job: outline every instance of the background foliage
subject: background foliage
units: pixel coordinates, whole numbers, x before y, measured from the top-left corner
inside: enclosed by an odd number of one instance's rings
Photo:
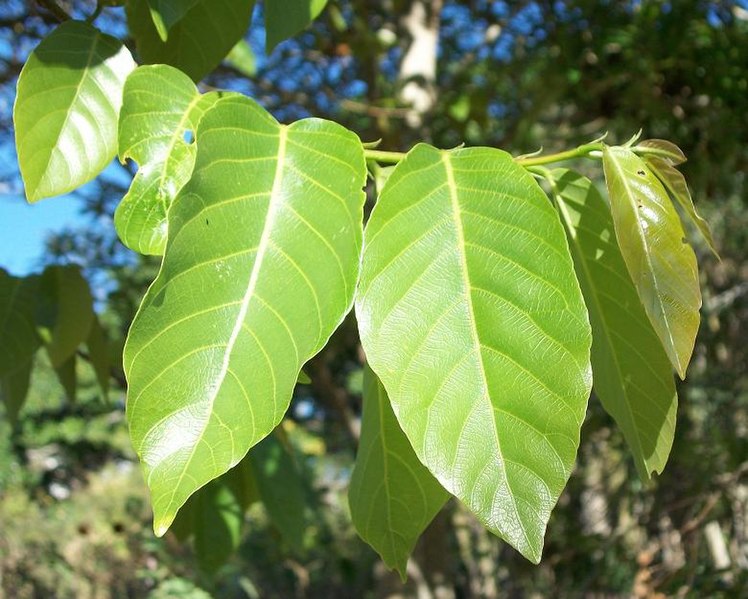
[[[430,3],[440,34],[435,77],[415,78],[429,94],[431,105],[416,113],[401,99],[406,82],[399,70],[411,40],[405,19],[413,2],[344,0],[329,4],[312,28],[266,53],[259,5],[247,37],[255,64],[224,62],[203,82],[203,91],[220,86],[250,94],[282,121],[313,115],[332,118],[389,149],[408,149],[420,139],[445,148],[461,143],[492,145],[516,153],[573,145],[608,129],[617,142],[641,125],[649,136],[676,140],[689,158],[684,168],[698,206],[712,226],[722,260],[717,262],[702,245],[703,321],[687,383],[679,384],[680,403],[675,443],[667,468],[650,486],[641,485],[621,435],[595,401],[590,404],[576,470],[550,523],[543,564],[533,568],[479,526],[453,503],[432,523],[408,567],[407,594],[430,593],[445,596],[577,595],[597,593],[734,596],[748,587],[748,441],[747,306],[745,175],[748,140],[748,9],[743,2],[451,2]],[[78,402],[67,403],[51,364],[38,365],[29,402],[18,425],[0,421],[0,587],[9,596],[206,596],[386,596],[403,589],[352,532],[345,495],[358,433],[362,371],[353,322],[347,321],[309,368],[313,385],[297,387],[285,432],[296,457],[306,512],[300,523],[285,523],[255,504],[249,511],[234,558],[215,572],[202,571],[195,558],[201,545],[152,538],[145,492],[124,429],[122,390],[116,387],[103,398],[90,365],[78,360]],[[90,226],[50,237],[45,262],[83,265],[115,353],[147,285],[155,276],[156,262],[130,254],[115,238],[111,218],[125,190],[114,166],[104,178],[82,190]],[[53,14],[36,5],[10,1],[0,7],[0,152],[13,155],[10,110],[18,72],[32,46],[56,24]],[[119,35],[124,31],[122,9],[106,10],[96,25]],[[22,192],[12,159],[1,173],[9,201]],[[91,2],[60,3],[76,15],[91,13]]]

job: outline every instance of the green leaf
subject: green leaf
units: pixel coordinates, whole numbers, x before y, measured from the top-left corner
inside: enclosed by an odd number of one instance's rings
[[[7,418],[13,424],[17,423],[18,416],[27,396],[30,384],[31,375],[33,364],[33,358],[29,358],[27,362],[23,363],[18,363],[13,370],[7,371],[0,376],[0,397],[5,405]]]
[[[137,50],[142,62],[150,64],[161,63],[177,67],[191,77],[194,81],[198,81],[217,67],[248,29],[254,4],[254,0],[197,0],[193,5],[169,30],[167,40],[163,40],[152,20],[150,8],[146,0],[133,0],[127,4],[127,17],[129,29],[136,41]]]
[[[312,383],[311,378],[302,370],[301,370],[297,378],[297,383],[299,384],[303,384],[308,385]]]
[[[224,61],[239,72],[247,77],[251,78],[255,76],[257,72],[256,57],[249,43],[245,40],[241,38],[231,50]]]
[[[533,178],[506,153],[489,147],[440,151],[421,143],[395,168],[373,211],[366,229],[364,258],[356,308],[361,338],[369,363],[384,385],[398,420],[421,462],[493,532],[503,538],[533,562],[539,562],[547,520],[572,470],[591,384],[589,324],[562,226],[548,200]]]
[[[287,409],[301,366],[322,348],[351,306],[359,267],[364,197],[365,165],[360,139],[339,125],[318,119],[306,119],[284,127],[248,97],[224,98],[205,114],[197,128],[198,148],[194,174],[169,210],[169,239],[160,273],[149,290],[131,328],[123,357],[129,386],[127,411],[133,445],[141,459],[151,492],[157,533],[162,535],[189,494],[238,463],[250,448],[273,430]]]
[[[194,534],[194,544],[196,556],[200,568],[212,576],[224,565],[240,545],[244,516],[248,506],[258,499],[250,462],[246,459],[219,478],[209,483],[192,496],[180,511],[171,529],[182,543]]]
[[[196,150],[192,139],[186,140],[184,136],[193,136],[200,118],[221,96],[216,92],[200,96],[193,82],[179,70],[165,65],[138,67],[127,79],[124,89],[124,99],[119,124],[119,156],[122,161],[130,158],[136,161],[139,167],[129,190],[115,211],[115,224],[119,237],[126,246],[143,254],[162,255],[166,244],[166,213],[173,200],[192,174]]]
[[[75,403],[76,399],[77,391],[76,360],[76,354],[72,354],[59,366],[55,368],[55,372],[60,383],[64,389],[67,400],[71,403]]]
[[[71,191],[97,176],[114,159],[117,143],[117,121],[122,99],[123,82],[135,65],[129,52],[118,39],[103,34],[86,23],[69,21],[62,24],[41,42],[29,57],[19,76],[14,112],[15,140],[21,172],[29,202]]]
[[[14,277],[0,267],[0,377],[26,368],[39,345],[39,338],[36,331],[34,313],[34,306],[37,278],[22,278]]]
[[[185,17],[188,12],[199,0],[147,0],[150,10],[152,20],[159,34],[160,38],[165,42],[168,38],[168,33],[175,24]]]
[[[373,372],[367,367],[364,371],[364,388],[361,439],[348,495],[353,524],[360,536],[378,552],[388,567],[396,569],[405,581],[407,561],[419,537],[446,502],[449,496],[429,471],[421,464],[397,421],[384,388]]]
[[[269,54],[278,43],[293,36],[308,26],[321,12],[327,4],[327,0],[265,0],[266,49]]]
[[[602,197],[589,179],[567,169],[557,169],[552,172],[554,196],[565,224],[577,274],[590,315],[593,337],[591,357],[595,392],[605,409],[621,428],[633,455],[640,476],[646,481],[653,472],[662,473],[673,442],[677,407],[677,396],[669,360],[649,321],[626,269],[616,238],[610,212]]]
[[[662,185],[642,159],[628,148],[603,146],[603,163],[617,239],[622,255],[646,312],[670,360],[680,377],[684,378],[694,345],[699,323],[699,311],[701,300],[696,259],[692,249],[685,239],[680,220]]]
[[[289,450],[272,434],[256,445],[249,454],[257,490],[274,525],[288,544],[299,551],[303,551],[303,535],[306,524],[304,513],[307,503],[303,480],[294,459]]]
[[[53,266],[46,268],[41,278],[39,293],[40,297],[37,312],[37,323],[52,365],[56,369],[61,367],[76,351],[79,345],[87,340],[94,317],[93,300],[88,284],[77,266]]]
[[[666,140],[656,139],[650,139],[639,142],[634,149],[645,156],[645,159],[651,156],[658,157],[666,161],[673,166],[680,164],[686,161],[686,156],[678,146]]]
[[[94,370],[95,375],[102,394],[102,399],[106,399],[109,389],[110,369],[111,365],[110,360],[110,349],[106,334],[101,325],[98,318],[95,315],[92,320],[88,336],[86,342],[90,362]]]
[[[697,213],[684,176],[666,160],[655,156],[645,157],[646,164],[680,205],[690,220],[698,229],[707,243],[709,248],[718,259],[719,257],[708,223]]]

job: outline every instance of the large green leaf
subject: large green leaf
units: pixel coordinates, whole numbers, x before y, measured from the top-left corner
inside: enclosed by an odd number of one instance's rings
[[[247,31],[255,0],[197,0],[183,16],[171,26],[166,41],[162,39],[153,21],[147,0],[133,0],[127,4],[127,19],[130,30],[135,39],[138,53],[143,63],[163,63],[179,68],[197,82],[218,65]]]
[[[419,537],[450,496],[418,459],[397,421],[384,388],[374,373],[367,367],[364,372],[364,393],[361,438],[348,496],[353,524],[359,535],[379,553],[388,567],[397,569],[404,580],[406,576],[407,561]]]
[[[45,344],[53,368],[60,368],[75,353],[79,345],[87,340],[94,316],[93,307],[93,299],[87,282],[77,266],[51,266],[46,269],[41,277],[37,307],[37,318],[40,334]]]
[[[369,363],[384,384],[399,422],[419,458],[446,489],[466,504],[489,529],[508,541],[534,563],[540,560],[545,528],[552,509],[572,470],[591,384],[589,355],[591,330],[563,230],[547,198],[531,176],[503,151],[481,148],[440,151],[421,143],[399,164],[387,182],[367,225],[362,273],[356,307],[362,341]]]
[[[308,26],[321,12],[327,4],[327,0],[265,0],[266,45],[268,53],[280,42],[293,36]]]
[[[16,148],[27,197],[30,202],[71,191],[97,176],[115,156],[117,144],[117,121],[122,99],[123,82],[135,65],[129,52],[118,39],[103,34],[86,23],[70,21],[61,25],[42,41],[30,55],[19,77],[14,112]]]
[[[655,156],[645,157],[646,164],[662,183],[669,192],[681,206],[686,215],[698,229],[707,243],[708,246],[715,256],[719,257],[709,225],[697,212],[695,207],[684,176],[666,160]]]
[[[677,405],[677,396],[670,362],[649,321],[626,269],[616,238],[610,212],[602,197],[589,179],[567,169],[556,169],[552,174],[554,195],[566,228],[577,273],[590,315],[593,337],[591,357],[595,392],[606,410],[620,426],[631,450],[638,470],[642,479],[649,479],[652,472],[660,473],[664,469],[673,440]]]
[[[151,17],[160,37],[165,42],[168,38],[168,33],[170,29],[188,13],[188,11],[200,0],[147,0],[150,10]]]
[[[179,70],[166,65],[140,66],[128,77],[124,89],[124,99],[119,122],[119,156],[122,161],[130,158],[136,161],[139,167],[129,190],[115,211],[115,226],[122,242],[130,248],[144,254],[162,255],[166,244],[166,213],[173,200],[190,177],[194,164],[196,149],[193,139],[185,139],[185,136],[193,136],[202,115],[220,97],[217,92],[201,95],[191,80]]]
[[[37,334],[35,324],[34,309],[36,278],[22,278],[14,277],[0,267],[0,377],[20,369],[28,364],[39,345],[39,338]]]
[[[358,137],[336,124],[311,118],[283,127],[251,99],[233,96],[221,100],[203,116],[197,131],[199,142],[194,174],[170,208],[168,242],[161,271],[150,288],[130,330],[124,358],[129,387],[127,411],[133,443],[140,456],[151,492],[157,533],[162,535],[189,494],[230,468],[277,425],[287,409],[301,366],[323,347],[352,304],[361,247],[365,173],[363,150]]]
[[[303,535],[306,524],[304,513],[307,503],[303,480],[299,469],[289,449],[277,439],[274,434],[265,438],[252,449],[249,455],[257,491],[274,525],[289,545],[299,551],[303,550]]]
[[[692,353],[698,328],[701,299],[696,258],[684,235],[680,220],[663,186],[643,160],[628,148],[604,146],[603,163],[617,239],[624,260],[645,310],[673,366],[683,379]]]

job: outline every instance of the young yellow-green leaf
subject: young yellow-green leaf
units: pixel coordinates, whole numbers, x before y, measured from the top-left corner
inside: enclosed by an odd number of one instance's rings
[[[257,492],[263,502],[272,522],[288,544],[298,551],[303,551],[303,535],[306,525],[306,519],[304,513],[307,503],[303,480],[294,458],[286,447],[273,434],[259,442],[250,452],[249,456]]]
[[[639,142],[635,148],[640,153],[646,157],[653,156],[659,157],[667,162],[671,165],[675,166],[686,161],[686,156],[678,146],[669,141],[660,139],[650,139]]]
[[[168,31],[168,39],[164,40],[154,24],[151,11],[147,0],[133,0],[127,3],[127,19],[130,30],[136,41],[136,48],[142,62],[150,64],[161,63],[179,68],[195,81],[199,81],[219,64],[247,31],[255,0],[197,0],[190,8]]]
[[[402,428],[420,459],[448,491],[465,503],[485,525],[535,563],[539,562],[548,518],[572,470],[591,385],[590,326],[562,226],[549,201],[534,179],[505,152],[485,147],[444,151],[419,143],[395,169],[386,184],[367,225],[363,263],[356,309],[362,342],[371,367],[383,383]]]
[[[59,368],[75,353],[79,345],[87,340],[94,317],[93,300],[88,284],[77,266],[52,266],[45,269],[40,282],[37,309],[37,320],[40,334],[45,343],[52,367]]]
[[[106,334],[100,323],[98,318],[94,315],[86,342],[90,362],[93,368],[100,389],[102,394],[102,399],[106,399],[109,387],[110,371],[110,349]]]
[[[651,170],[680,205],[688,217],[698,229],[706,241],[708,246],[715,256],[719,258],[708,223],[697,213],[684,176],[666,160],[655,156],[649,156],[644,159]]]
[[[127,193],[115,211],[115,224],[119,237],[126,246],[143,254],[162,255],[166,244],[166,213],[173,200],[191,175],[194,164],[196,147],[191,138],[202,115],[220,96],[215,92],[200,96],[193,82],[178,69],[166,65],[141,66],[131,73],[125,84],[119,123],[119,156],[122,161],[130,158],[136,161],[139,168]]]
[[[97,176],[115,156],[117,144],[117,121],[122,99],[123,82],[135,65],[129,52],[119,40],[104,34],[86,23],[69,21],[62,24],[41,42],[29,57],[19,77],[13,117],[19,164],[29,202],[71,191]]]
[[[36,331],[34,313],[34,305],[37,281],[36,277],[26,279],[14,277],[0,267],[0,377],[14,372],[27,366],[39,345],[39,338]]]
[[[332,122],[309,118],[283,127],[251,99],[236,96],[220,99],[201,119],[196,136],[199,140],[194,174],[170,208],[168,240],[161,271],[148,292],[130,330],[123,358],[129,386],[127,410],[132,440],[144,468],[155,514],[154,529],[162,535],[181,505],[197,489],[229,469],[278,424],[287,409],[301,366],[322,348],[351,306],[358,272],[362,237],[365,167],[362,145],[354,134]]]
[[[701,303],[696,256],[687,241],[679,218],[663,186],[644,161],[628,148],[603,146],[603,163],[617,239],[624,260],[645,310],[670,360],[680,377],[684,378],[694,345],[699,323],[699,310]]]
[[[552,171],[554,196],[566,227],[571,251],[582,290],[589,311],[593,335],[591,358],[595,393],[605,409],[614,419],[623,432],[634,458],[640,476],[646,481],[653,472],[662,473],[673,442],[677,404],[677,396],[670,362],[644,311],[619,249],[610,212],[602,197],[589,179],[565,168]]]
[[[266,46],[268,53],[279,43],[293,36],[308,26],[321,12],[327,4],[327,0],[265,0],[265,7]]]
[[[348,497],[352,520],[358,534],[378,552],[387,566],[396,569],[405,581],[407,561],[419,537],[446,502],[449,495],[417,457],[397,421],[384,388],[374,373],[367,367],[364,372],[363,412],[360,445],[350,483]]]
[[[170,29],[185,16],[188,12],[199,0],[147,0],[150,10],[151,17],[160,37],[163,41],[167,40]]]

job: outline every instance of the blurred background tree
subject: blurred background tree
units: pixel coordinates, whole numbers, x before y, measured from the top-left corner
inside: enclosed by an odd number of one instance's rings
[[[704,302],[701,331],[687,381],[679,386],[678,430],[667,471],[648,487],[640,483],[619,431],[592,398],[576,471],[551,520],[543,562],[536,568],[482,529],[460,508],[450,503],[427,531],[409,565],[410,581],[403,586],[353,533],[345,493],[357,442],[361,384],[361,353],[348,320],[309,368],[313,384],[298,386],[285,428],[300,465],[309,506],[299,545],[291,546],[281,533],[284,527],[255,504],[248,511],[239,552],[214,574],[200,570],[194,549],[171,534],[159,541],[151,535],[146,493],[125,431],[121,369],[112,372],[119,385],[102,398],[89,365],[79,364],[79,402],[67,403],[50,365],[37,365],[30,399],[17,426],[0,419],[0,593],[10,597],[291,597],[414,596],[423,597],[596,596],[738,596],[748,591],[748,280],[745,171],[748,160],[748,3],[740,0],[636,1],[332,0],[312,27],[266,54],[260,2],[242,53],[225,62],[201,84],[248,93],[284,122],[311,115],[334,119],[388,150],[406,150],[421,139],[445,148],[463,143],[501,147],[516,154],[567,147],[605,133],[621,143],[641,126],[649,137],[666,137],[681,146],[689,158],[684,170],[700,209],[712,226],[722,260],[717,261],[701,246]],[[79,226],[50,236],[43,261],[84,266],[116,355],[142,295],[158,269],[157,261],[129,253],[115,237],[111,214],[129,184],[130,166],[114,165],[77,195],[83,207]],[[24,201],[13,148],[11,113],[16,79],[29,51],[58,22],[49,2],[8,1],[0,9],[0,202]],[[96,24],[121,35],[125,30],[122,8],[106,9]],[[57,7],[79,16],[92,13],[94,2],[59,0]]]

